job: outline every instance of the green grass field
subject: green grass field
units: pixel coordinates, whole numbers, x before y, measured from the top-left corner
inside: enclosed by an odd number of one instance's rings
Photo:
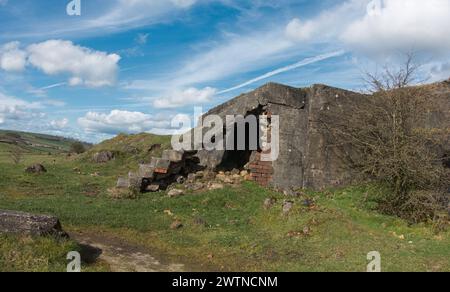
[[[287,216],[282,216],[282,202],[287,197],[248,182],[239,186],[218,191],[192,194],[177,198],[169,198],[163,193],[141,195],[137,200],[114,200],[109,197],[108,189],[114,187],[118,176],[124,174],[137,165],[129,155],[122,155],[110,163],[99,165],[89,162],[88,155],[73,157],[27,153],[21,165],[13,165],[6,152],[9,145],[0,145],[0,209],[14,210],[56,215],[60,218],[65,230],[97,232],[113,235],[133,244],[144,246],[156,253],[185,264],[193,271],[366,271],[367,253],[378,250],[382,256],[382,271],[450,271],[450,231],[435,233],[432,225],[421,225],[409,226],[405,221],[392,217],[381,215],[374,211],[371,196],[375,188],[367,185],[323,192],[309,192],[301,198],[294,198],[294,210]],[[0,236],[0,270],[60,271],[65,269],[65,254],[78,247],[73,241],[60,242],[50,239],[37,239]],[[49,172],[41,175],[24,174],[24,167],[36,162],[43,163]],[[103,263],[95,263],[85,267],[85,271],[100,271],[108,269]],[[275,206],[269,210],[263,209],[263,201],[269,197],[278,198]],[[175,219],[182,220],[184,227],[178,230],[168,228]],[[302,205],[305,197],[316,201],[313,209]],[[139,140],[144,150],[150,141]],[[302,232],[305,228],[309,230],[308,235]],[[168,140],[161,140],[153,143],[163,143]]]

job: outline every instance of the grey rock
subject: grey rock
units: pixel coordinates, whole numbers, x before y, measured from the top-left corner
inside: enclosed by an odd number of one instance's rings
[[[178,175],[177,177],[176,175],[175,181],[179,184],[184,184],[186,182],[186,178],[184,176]]]
[[[182,196],[184,195],[184,191],[179,189],[173,189],[168,192],[168,197],[172,198]]]
[[[157,192],[159,191],[161,186],[158,184],[151,184],[147,186],[146,189],[147,192]]]
[[[249,172],[246,170],[244,170],[240,172],[240,176],[244,178],[249,175]]]
[[[199,191],[205,188],[205,185],[203,183],[199,182],[195,182],[193,183],[189,183],[185,185],[186,189],[190,190],[196,192],[194,191]]]
[[[291,211],[294,205],[294,202],[290,201],[284,201],[283,203],[282,212],[283,210],[283,215],[288,215]]]
[[[42,173],[46,173],[47,171],[45,167],[43,165],[39,164],[35,164],[31,166],[27,168],[26,168],[25,172],[30,173],[35,173],[39,174]]]
[[[115,154],[109,151],[103,151],[101,152],[95,153],[92,158],[92,160],[96,163],[106,163],[114,159]]]
[[[264,202],[263,208],[267,210],[272,208],[276,202],[277,200],[274,198],[267,198]]]
[[[224,188],[224,185],[219,183],[212,183],[208,186],[208,190],[212,191],[215,190],[219,190]]]
[[[210,181],[215,179],[216,177],[216,173],[215,173],[211,171],[206,171],[205,173],[204,171],[203,179],[208,180]]]
[[[205,177],[205,172],[203,171],[199,171],[194,174],[196,179],[201,179]]]
[[[231,175],[240,175],[240,171],[238,169],[234,169],[231,171]]]
[[[171,224],[170,229],[175,230],[179,229],[183,227],[183,223],[181,221],[177,220],[175,221]]]
[[[0,233],[8,233],[25,235],[40,236],[44,236],[51,235],[49,236],[69,237],[63,230],[61,226],[60,222],[57,217],[44,215],[40,215],[20,212],[10,211],[6,211],[0,210]]]
[[[191,173],[189,175],[188,173],[187,182],[189,183],[193,183],[196,179],[196,175]]]

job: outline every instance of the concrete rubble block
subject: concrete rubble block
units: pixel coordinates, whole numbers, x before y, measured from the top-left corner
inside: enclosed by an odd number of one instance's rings
[[[51,236],[68,237],[67,233],[64,232],[61,226],[60,222],[58,218],[53,216],[41,215],[20,212],[0,210],[0,233],[7,233],[24,235],[39,236]]]
[[[129,179],[123,177],[119,177],[117,183],[116,187],[119,188],[128,188],[130,187],[129,180]]]
[[[177,163],[182,162],[184,159],[184,153],[179,151],[171,150],[165,150],[162,155],[162,159],[169,160],[170,162]]]
[[[138,173],[133,172],[129,172],[128,179],[129,183],[129,187],[138,190],[142,190],[144,180],[138,174]]]
[[[153,179],[155,171],[151,164],[140,164],[139,167],[139,176],[143,178],[152,179]]]
[[[152,158],[152,160],[150,164],[150,167],[154,168],[154,172],[157,174],[168,174],[171,166],[171,161],[167,159],[157,158]]]

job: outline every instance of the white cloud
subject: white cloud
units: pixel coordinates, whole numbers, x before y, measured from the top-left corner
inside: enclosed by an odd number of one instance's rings
[[[206,103],[211,101],[212,97],[216,94],[217,90],[211,87],[207,87],[202,89],[193,88],[189,88],[184,90],[177,90],[173,91],[166,96],[161,98],[156,99],[153,103],[154,108],[176,108],[181,107],[187,105],[193,105]]]
[[[136,27],[154,22],[164,21],[163,17],[164,17],[171,13],[189,8],[195,4],[198,0],[119,0],[115,0],[109,11],[91,20],[85,24],[86,27],[91,29],[97,27],[108,28],[112,27],[116,29],[122,27]]]
[[[92,133],[100,133],[114,135],[120,133],[131,133],[150,132],[154,132],[154,129],[165,129],[170,128],[170,117],[166,115],[151,115],[140,112],[134,112],[118,110],[113,110],[109,113],[88,112],[85,116],[78,119],[78,124],[86,131]]]
[[[118,63],[121,57],[116,54],[110,54],[75,45],[71,41],[55,40],[50,40],[40,43],[30,45],[27,49],[29,56],[28,61],[35,67],[41,70],[48,75],[67,74],[71,75],[68,81],[69,85],[73,86],[82,85],[92,87],[111,86],[115,84],[118,71]]]
[[[0,69],[7,71],[21,71],[25,69],[26,63],[26,52],[20,49],[20,42],[10,42],[0,47]]]
[[[24,70],[27,65],[31,65],[49,75],[69,75],[68,83],[60,83],[43,88],[42,90],[67,84],[71,86],[82,86],[94,87],[111,86],[115,84],[119,68],[120,55],[114,54],[110,54],[75,45],[71,41],[57,40],[49,40],[44,42],[29,45],[26,49],[20,49],[20,42],[10,42],[0,47],[0,69],[10,72]]]
[[[353,49],[370,54],[388,54],[408,51],[412,50],[431,53],[442,52],[447,53],[450,48],[450,35],[447,30],[450,25],[450,0],[375,0],[371,1],[365,0],[350,0],[322,12],[315,17],[304,20],[294,18],[286,27],[285,34],[290,39],[299,42],[329,43],[334,42],[342,43]]]
[[[42,104],[34,102],[34,103],[27,102],[27,101],[6,95],[0,92],[0,124],[16,120],[24,120],[39,117],[43,117],[46,115],[38,110],[43,108]]]
[[[293,18],[288,24],[285,29],[285,33],[286,37],[294,41],[304,43],[309,43],[313,42],[320,43],[326,43],[338,39],[344,30],[355,20],[363,16],[366,12],[369,0],[348,0],[348,1],[341,3],[321,12],[317,16],[307,19]]]
[[[386,0],[378,2],[382,5],[366,13],[364,17],[353,22],[346,28],[342,35],[342,39],[347,43],[354,47],[370,52],[386,52],[405,51],[413,49],[420,51],[437,52],[435,51],[448,53],[450,49],[450,35],[449,31],[450,23],[450,0]]]
[[[57,130],[61,130],[67,127],[69,123],[69,120],[66,118],[64,118],[60,120],[54,120],[50,121],[50,127],[53,129]]]

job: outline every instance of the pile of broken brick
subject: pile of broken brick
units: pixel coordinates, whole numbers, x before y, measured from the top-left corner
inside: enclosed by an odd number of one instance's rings
[[[146,163],[140,164],[138,172],[129,172],[128,177],[119,177],[116,187],[119,189],[131,189],[138,190],[142,193],[163,191],[168,190],[168,196],[173,197],[183,195],[185,190],[188,191],[215,190],[222,189],[227,185],[236,185],[245,180],[252,180],[249,172],[245,170],[241,171],[236,169],[224,172],[225,171],[214,172],[206,169],[198,165],[198,160],[195,156],[196,152],[181,152],[173,150],[165,150],[160,158],[153,157],[150,163]]]

